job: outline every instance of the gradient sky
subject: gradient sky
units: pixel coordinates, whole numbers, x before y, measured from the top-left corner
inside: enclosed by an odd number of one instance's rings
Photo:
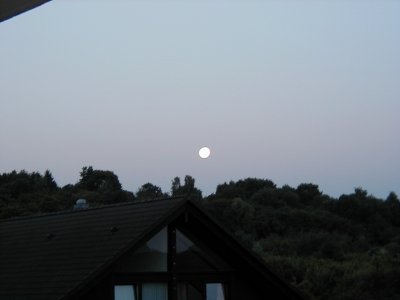
[[[135,191],[144,183],[151,182],[169,191],[173,177],[191,174],[204,195],[214,192],[217,184],[248,177],[269,178],[278,185],[288,184],[294,187],[301,183],[310,182],[318,184],[323,192],[335,197],[353,192],[355,187],[362,187],[375,196],[385,198],[390,191],[400,192],[400,1],[344,1],[168,0],[108,0],[56,0],[0,24],[0,173],[24,169],[30,172],[50,170],[60,186],[78,181],[81,167],[91,165],[96,169],[115,171],[126,190]],[[209,159],[201,160],[196,152],[206,144],[213,151]]]

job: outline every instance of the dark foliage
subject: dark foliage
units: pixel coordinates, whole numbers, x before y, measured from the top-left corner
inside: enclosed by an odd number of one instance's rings
[[[25,171],[7,173],[0,175],[0,218],[4,218],[57,211],[71,209],[75,203],[77,199],[83,198],[87,200],[90,205],[95,206],[102,204],[107,204],[131,201],[135,199],[133,193],[122,190],[117,176],[112,171],[105,171],[95,170],[91,167],[83,167],[81,174],[81,179],[76,185],[68,185],[62,188],[58,187],[49,170],[42,175],[36,172],[28,173]]]
[[[186,175],[184,179],[184,184],[182,185],[179,177],[175,177],[172,181],[171,190],[171,195],[174,197],[184,196],[185,197],[192,200],[198,200],[202,199],[202,193],[199,189],[195,187],[195,179],[189,175]]]
[[[337,300],[342,299],[400,299],[400,202],[397,195],[392,191],[385,200],[375,198],[359,187],[352,193],[335,199],[323,194],[315,184],[304,183],[295,188],[288,186],[277,187],[272,181],[265,179],[249,178],[219,185],[215,193],[203,199],[201,191],[195,187],[195,179],[187,174],[182,185],[180,178],[176,176],[172,181],[171,196],[185,196],[202,204],[225,228],[242,241],[244,245],[257,253],[288,282],[300,289],[311,299]],[[139,200],[147,200],[170,196],[157,186],[150,183],[143,184],[135,194],[123,190],[117,176],[111,171],[95,170],[91,167],[83,167],[79,182],[59,188],[48,170],[43,174],[20,171],[0,175],[0,218],[3,218],[71,209],[77,199],[84,198],[92,206]]]
[[[155,199],[168,197],[168,194],[162,192],[162,189],[159,187],[150,183],[146,183],[140,187],[136,194],[137,199],[140,200],[150,200]]]
[[[246,179],[236,182],[225,183],[217,187],[216,193],[203,201],[204,205],[225,227],[256,252],[286,280],[296,286],[312,299],[400,299],[400,203],[396,193],[390,193],[386,201],[373,197],[361,188],[356,188],[354,193],[334,199],[322,193],[316,185],[308,183],[299,185],[296,189],[286,186],[278,188],[268,180],[263,185],[263,180]]]

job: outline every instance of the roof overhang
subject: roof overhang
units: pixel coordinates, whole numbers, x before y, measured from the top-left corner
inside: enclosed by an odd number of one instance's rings
[[[17,15],[25,12],[43,4],[52,0],[0,0],[0,22],[4,21],[13,17]]]

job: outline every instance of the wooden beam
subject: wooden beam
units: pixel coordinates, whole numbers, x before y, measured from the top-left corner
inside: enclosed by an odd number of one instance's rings
[[[25,12],[41,5],[47,2],[52,1],[50,0],[0,0],[0,22],[4,21],[13,17],[17,15]]]

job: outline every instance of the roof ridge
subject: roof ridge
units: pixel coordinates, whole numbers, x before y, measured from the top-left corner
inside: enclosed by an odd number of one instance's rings
[[[165,201],[178,200],[183,200],[186,198],[182,196],[178,196],[174,197],[159,198],[148,200],[135,200],[127,202],[101,205],[93,207],[75,209],[71,208],[72,209],[48,213],[40,213],[32,215],[24,216],[13,217],[4,219],[0,219],[0,224],[2,223],[16,221],[33,219],[40,218],[69,214],[86,212],[96,210],[109,208],[135,205],[147,203],[152,203]]]

